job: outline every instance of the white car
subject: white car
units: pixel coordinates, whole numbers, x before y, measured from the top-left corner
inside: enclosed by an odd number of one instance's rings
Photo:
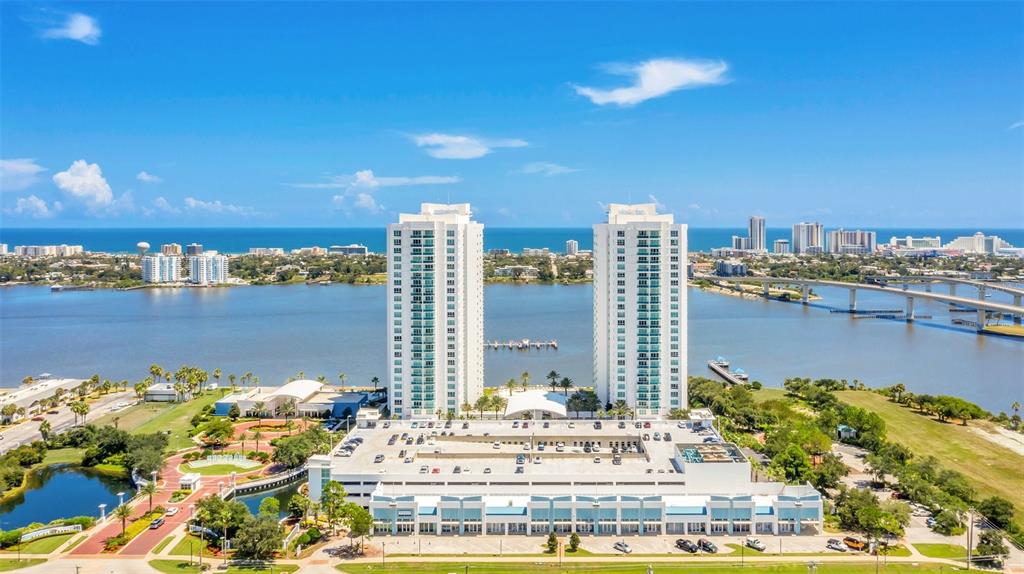
[[[166,512],[164,516],[172,516],[176,515],[179,511],[179,507],[169,507]]]
[[[617,541],[613,546],[614,549],[626,554],[630,554],[632,551],[630,546],[626,542],[622,541]]]

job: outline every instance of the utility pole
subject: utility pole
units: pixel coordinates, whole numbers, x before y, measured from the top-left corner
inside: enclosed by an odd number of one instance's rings
[[[968,519],[969,523],[968,534],[967,557],[967,570],[971,569],[973,550],[973,508],[968,508]]]

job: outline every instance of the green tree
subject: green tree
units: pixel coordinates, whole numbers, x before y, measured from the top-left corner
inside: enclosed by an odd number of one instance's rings
[[[576,552],[578,549],[581,541],[579,535],[574,531],[569,538],[569,544],[568,544],[570,552]]]
[[[485,394],[477,398],[473,406],[474,410],[476,410],[480,413],[480,417],[482,420],[484,411],[491,409],[491,397]]]
[[[520,374],[520,381],[523,391],[527,390],[531,380],[531,376],[529,372],[525,371]]]
[[[345,524],[348,530],[348,535],[350,542],[356,538],[360,539],[359,549],[361,553],[363,546],[362,542],[365,537],[371,534],[374,521],[371,513],[360,505],[356,503],[347,503],[344,508]]]
[[[505,398],[495,395],[490,398],[490,408],[494,410],[496,420],[498,417],[498,411],[504,411],[507,407],[508,402]]]
[[[235,421],[241,416],[240,408],[237,403],[232,403],[228,411],[227,415],[230,420]]]
[[[122,529],[121,535],[125,535],[127,520],[132,516],[132,509],[125,504],[121,504],[114,509],[112,513],[114,517],[121,521]]]
[[[548,553],[556,553],[558,546],[558,539],[555,533],[552,530],[547,538],[546,547]]]
[[[547,374],[547,378],[551,387],[552,392],[554,392],[558,383],[560,376],[556,371],[552,370]]]
[[[558,385],[563,391],[564,396],[568,396],[568,391],[574,386],[574,382],[568,377],[562,377],[559,382]]]
[[[966,529],[962,521],[958,512],[948,509],[944,509],[935,516],[935,523],[932,529],[936,532],[948,536],[959,535],[963,533]]]
[[[49,437],[52,431],[51,423],[47,420],[45,420],[40,423],[39,430],[41,436],[44,441],[48,440]]]
[[[1014,515],[1014,506],[1010,501],[998,496],[993,496],[982,500],[975,509],[996,526],[1002,529],[1006,529],[1010,527],[1013,521]]]
[[[786,482],[802,482],[808,479],[812,470],[810,458],[806,452],[797,444],[791,444],[783,451],[775,456],[771,462],[771,466]]]
[[[139,489],[140,493],[148,497],[148,512],[152,512],[153,506],[153,497],[158,490],[156,483],[152,480],[150,480],[145,483],[145,485]]]
[[[329,481],[323,486],[320,501],[320,506],[326,516],[333,532],[337,532],[337,527],[341,525],[345,518],[344,509],[345,499],[347,494],[344,488],[340,483],[333,481]]]
[[[1009,553],[1009,549],[1005,543],[1002,534],[995,530],[983,530],[980,535],[974,553],[977,561],[997,567],[1001,566],[1003,562]]]
[[[219,445],[227,444],[234,434],[234,427],[228,420],[222,419],[217,419],[207,424],[204,430],[203,435],[204,439],[207,443]]]
[[[280,513],[280,501],[275,497],[265,497],[260,501],[258,512],[261,515],[271,516],[277,518]]]
[[[310,499],[301,493],[296,493],[289,499],[288,506],[288,510],[291,515],[295,517],[302,517],[309,511],[311,503]]]
[[[245,520],[234,539],[235,557],[243,559],[259,561],[268,561],[272,560],[276,551],[282,546],[284,533],[276,517],[261,515],[256,517],[248,516]]]

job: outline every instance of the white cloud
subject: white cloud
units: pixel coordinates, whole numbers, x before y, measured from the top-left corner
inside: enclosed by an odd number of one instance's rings
[[[633,77],[634,83],[630,86],[611,89],[601,89],[577,85],[573,86],[577,93],[588,98],[597,105],[614,104],[620,106],[631,106],[653,98],[659,97],[681,89],[689,89],[726,83],[728,79],[724,76],[729,66],[723,61],[707,61],[664,58],[666,59],[653,59],[634,64],[618,64],[606,66],[607,71],[613,74]]]
[[[81,13],[71,13],[61,24],[42,30],[42,37],[52,39],[66,39],[75,40],[90,45],[97,45],[102,34],[97,19]]]
[[[521,139],[486,139],[469,136],[435,133],[412,136],[413,140],[418,147],[425,148],[426,153],[432,157],[440,159],[473,159],[485,156],[498,148],[515,148],[528,146],[528,142]]]
[[[255,211],[252,207],[227,204],[219,200],[209,201],[202,200],[187,196],[184,200],[185,208],[190,211],[204,212],[214,214],[226,214],[244,216],[256,215]]]
[[[51,209],[44,200],[34,195],[26,197],[18,198],[14,208],[5,210],[6,213],[13,215],[22,215],[38,219],[52,218],[61,207],[59,202],[55,202],[54,207]]]
[[[513,213],[510,208],[505,207],[501,207],[496,210],[498,214],[504,217],[509,217],[513,215]]]
[[[180,213],[180,209],[175,207],[164,197],[160,196],[155,199],[152,203],[156,210],[164,212],[173,214]]]
[[[565,166],[550,162],[532,162],[525,165],[514,173],[525,174],[540,174],[546,176],[552,176],[573,173],[581,170]]]
[[[18,158],[16,159],[0,159],[0,191],[16,191],[26,189],[35,183],[38,179],[38,174],[46,169],[36,163],[34,159],[28,158]]]
[[[59,172],[53,176],[53,180],[59,189],[67,193],[76,200],[84,203],[90,213],[95,214],[105,209],[115,205],[112,189],[102,174],[102,170],[98,164],[90,164],[83,160],[77,160],[65,171]]]
[[[376,176],[372,170],[361,170],[354,174],[333,176],[324,182],[287,184],[292,187],[307,189],[342,189],[391,187],[404,186],[454,184],[462,181],[458,176]]]
[[[164,180],[160,177],[149,173],[144,170],[136,174],[136,179],[144,183],[160,183]]]
[[[660,212],[669,211],[665,204],[658,200],[656,196],[652,194],[648,194],[648,198],[651,203],[655,204],[656,209]]]
[[[383,206],[377,204],[376,199],[370,194],[365,192],[361,192],[356,194],[354,203],[355,207],[366,210],[372,213],[377,213],[383,210]]]
[[[1012,130],[1024,127],[1024,121],[1017,121],[1010,125],[1008,129]]]

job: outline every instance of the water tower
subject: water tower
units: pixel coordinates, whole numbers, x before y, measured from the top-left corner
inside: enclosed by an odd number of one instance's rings
[[[138,242],[136,247],[140,256],[141,257],[145,255],[150,248],[150,243],[142,241],[144,242]]]

